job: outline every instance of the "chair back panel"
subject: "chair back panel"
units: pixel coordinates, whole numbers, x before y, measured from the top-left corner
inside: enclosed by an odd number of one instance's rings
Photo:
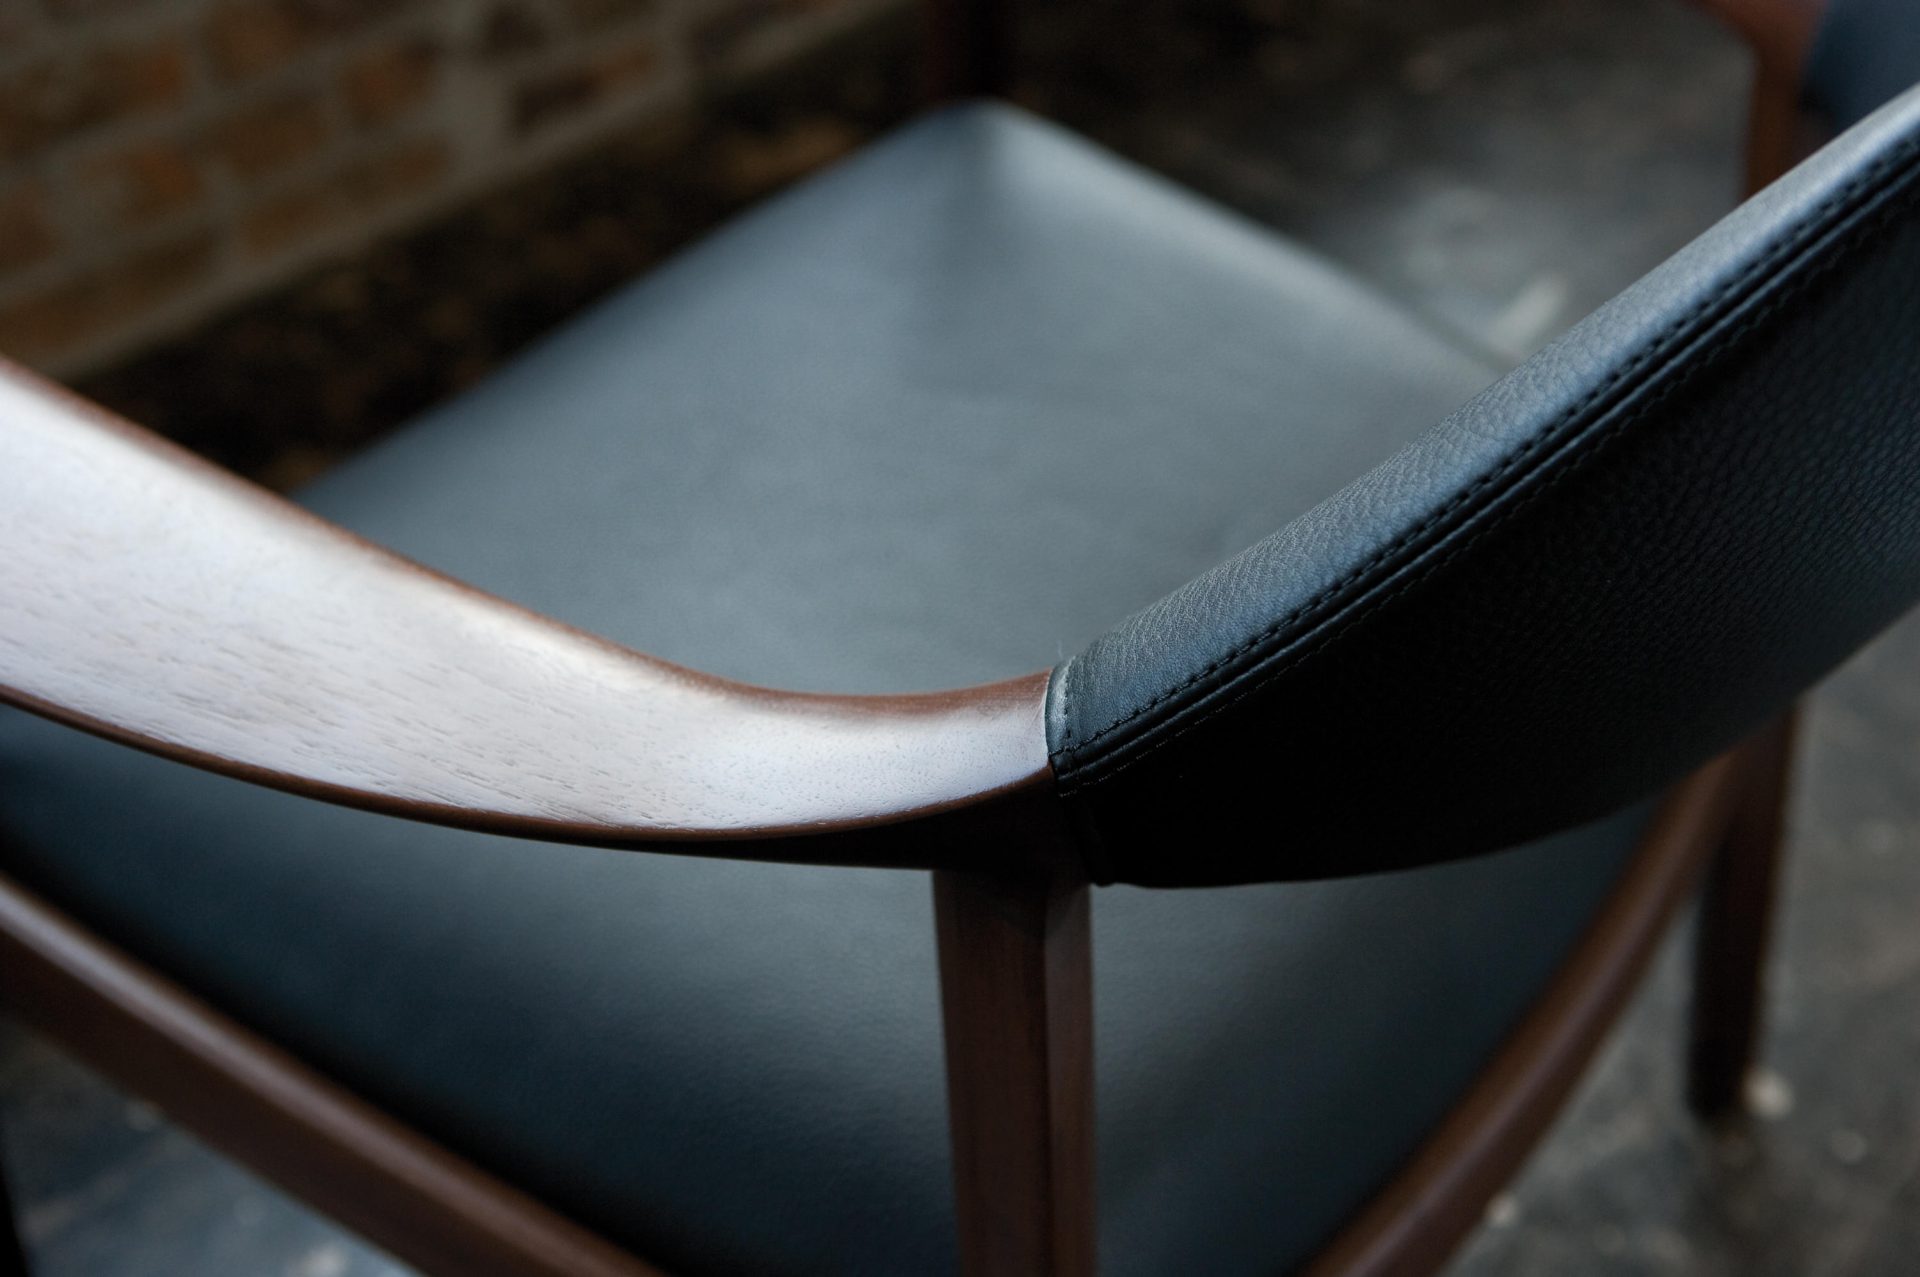
[[[1124,622],[1053,673],[1049,710],[1050,755],[1100,878],[1170,886],[1308,877],[1386,869],[1509,846],[1603,814],[1676,779],[1748,733],[1920,599],[1920,89],[1869,118],[1395,457],[1274,535]]]

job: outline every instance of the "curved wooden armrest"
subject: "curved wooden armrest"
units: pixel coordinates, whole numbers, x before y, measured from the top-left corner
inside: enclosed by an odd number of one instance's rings
[[[180,761],[286,790],[412,818],[546,839],[607,845],[710,846],[713,853],[855,863],[939,864],[941,854],[896,837],[785,841],[973,807],[1047,783],[1043,674],[950,693],[889,697],[798,695],[727,682],[644,656],[489,596],[386,552],[51,385],[0,362],[0,699]]]

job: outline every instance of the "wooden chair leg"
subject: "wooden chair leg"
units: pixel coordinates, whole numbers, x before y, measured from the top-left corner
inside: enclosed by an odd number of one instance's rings
[[[0,1277],[29,1277],[30,1267],[19,1233],[19,1222],[14,1197],[5,1172],[4,1164],[0,1162]]]
[[[926,45],[925,90],[932,103],[1004,93],[1013,72],[1011,0],[921,0]]]
[[[1089,890],[1084,879],[1065,872],[1023,880],[942,871],[933,877],[944,1021],[961,1271],[969,1277],[1091,1277],[1094,1270],[1094,1113]]]
[[[1795,735],[1795,715],[1789,712],[1742,747],[1748,773],[1743,796],[1723,841],[1708,866],[1701,893],[1695,940],[1694,996],[1692,1008],[1688,1073],[1688,1102],[1697,1115],[1713,1120],[1741,1112],[1746,1078],[1754,1060],[1763,1014],[1766,956],[1776,890]]]
[[[0,1277],[28,1277],[32,1270],[27,1263],[27,1249],[19,1240],[19,1216],[13,1215],[13,1194],[0,1184]]]
[[[1751,195],[1786,173],[1802,156],[1802,118],[1798,100],[1798,77],[1783,75],[1763,60],[1757,70],[1749,108],[1743,179],[1746,193]]]

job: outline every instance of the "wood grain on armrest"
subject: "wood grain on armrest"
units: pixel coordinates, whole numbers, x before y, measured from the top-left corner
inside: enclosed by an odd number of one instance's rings
[[[307,795],[436,822],[558,840],[626,846],[727,842],[712,852],[814,860],[807,850],[755,850],[738,842],[858,830],[1043,787],[1049,779],[1043,721],[1045,674],[946,694],[849,698],[777,692],[720,680],[635,653],[474,590],[393,555],[15,368],[0,367],[0,699],[177,760]],[[933,864],[904,849],[847,851],[819,847],[819,859]]]

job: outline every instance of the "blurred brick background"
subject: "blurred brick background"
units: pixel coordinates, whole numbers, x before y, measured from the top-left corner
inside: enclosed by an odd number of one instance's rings
[[[0,307],[66,287],[80,310],[207,316],[151,342],[124,334],[72,355],[83,392],[282,487],[476,380],[520,348],[737,211],[912,111],[916,22],[903,0],[655,0],[660,10],[548,0],[495,4],[150,0],[0,0]],[[1735,202],[1748,56],[1701,11],[1672,0],[1022,0],[1022,102],[1330,256],[1402,304],[1508,358],[1522,357],[1704,228]],[[1795,825],[1759,1122],[1712,1131],[1687,1119],[1678,1082],[1687,935],[1677,935],[1573,1108],[1450,1271],[1457,1277],[1905,1277],[1920,1249],[1920,928],[1920,619],[1912,617],[1814,700]],[[51,1049],[0,1025],[5,1148],[41,1277],[404,1277],[399,1267],[279,1195]],[[273,155],[299,126],[222,153],[220,122],[304,90],[324,105],[301,158],[244,179],[237,152]],[[331,184],[305,246],[264,253],[244,240],[249,212]],[[230,81],[217,69],[210,33],[216,11],[276,16],[251,37],[279,63]],[[409,144],[438,149],[440,168],[409,196],[359,174]],[[649,70],[594,71],[628,39],[653,45]],[[178,83],[164,49],[145,61],[143,39],[178,38]]]
[[[615,136],[684,130],[705,94],[798,55],[900,3],[895,0],[0,0],[0,350],[57,376],[84,375],[250,298]]]

